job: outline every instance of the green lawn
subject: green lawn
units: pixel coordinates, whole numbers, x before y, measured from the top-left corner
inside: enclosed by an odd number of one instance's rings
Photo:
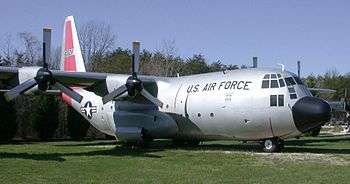
[[[151,144],[149,149],[124,148],[111,141],[52,142],[17,143],[0,145],[0,183],[294,183],[350,183],[350,137],[343,137],[306,138],[298,140],[294,139],[286,142],[286,147],[283,153],[271,154],[261,153],[257,144],[246,144],[231,141],[207,142],[198,147],[175,148],[167,141],[160,141]]]

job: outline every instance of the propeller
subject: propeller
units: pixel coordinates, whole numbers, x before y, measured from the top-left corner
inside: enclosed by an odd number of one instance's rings
[[[163,106],[163,104],[160,100],[155,97],[145,89],[144,88],[143,83],[138,77],[140,61],[140,42],[136,41],[133,44],[132,65],[132,71],[131,76],[127,79],[126,84],[123,85],[103,97],[102,100],[104,104],[122,95],[127,92],[129,96],[135,96],[138,94],[140,94],[154,104],[161,107]]]
[[[18,96],[33,88],[34,86],[38,85],[38,89],[44,91],[48,90],[50,86],[54,86],[59,89],[64,93],[76,101],[80,103],[82,100],[82,96],[80,95],[72,89],[56,79],[52,74],[52,73],[48,68],[48,62],[50,58],[51,36],[51,31],[53,31],[49,28],[44,28],[43,31],[43,67],[39,69],[35,77],[31,79],[29,79],[21,84],[13,88],[9,91],[4,94],[6,99],[9,101],[12,100]]]

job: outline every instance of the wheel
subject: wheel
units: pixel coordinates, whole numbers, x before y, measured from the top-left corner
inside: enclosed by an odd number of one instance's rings
[[[181,147],[185,145],[185,141],[184,140],[174,139],[173,140],[173,144],[178,147]]]
[[[266,152],[271,153],[275,152],[279,152],[280,151],[282,146],[284,145],[282,144],[281,143],[278,138],[272,138],[270,139],[265,139],[262,144],[263,148],[263,151]]]

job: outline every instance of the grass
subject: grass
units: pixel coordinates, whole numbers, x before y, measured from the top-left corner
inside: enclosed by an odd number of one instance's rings
[[[197,147],[174,148],[170,142],[161,140],[151,144],[148,149],[120,147],[114,141],[54,142],[48,142],[16,143],[0,145],[0,183],[348,183],[350,179],[350,137],[341,137],[332,137],[293,139],[286,142],[286,147],[283,153],[267,154],[260,152],[259,146],[255,144],[245,144],[233,141],[226,141],[206,142]]]

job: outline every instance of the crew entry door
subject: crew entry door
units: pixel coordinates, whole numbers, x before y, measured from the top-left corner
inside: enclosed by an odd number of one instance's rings
[[[182,116],[188,118],[188,113],[187,109],[188,109],[187,105],[187,101],[189,93],[187,92],[186,85],[181,85],[179,88],[177,93],[175,97],[175,111],[177,114]]]

